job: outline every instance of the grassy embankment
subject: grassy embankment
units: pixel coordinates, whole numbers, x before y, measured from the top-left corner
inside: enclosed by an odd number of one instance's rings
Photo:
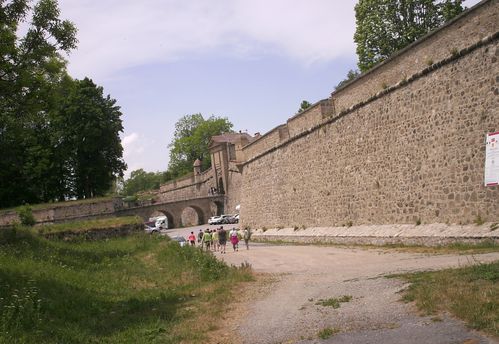
[[[128,225],[142,225],[143,221],[139,216],[129,216],[127,217],[116,217],[90,220],[74,221],[54,224],[37,226],[28,229],[38,234],[64,232],[69,232],[78,233],[93,230],[108,229]]]
[[[450,269],[433,272],[424,272],[400,275],[394,277],[401,278],[411,283],[409,287],[404,293],[403,299],[408,302],[414,301],[416,305],[424,315],[435,315],[434,320],[439,321],[438,312],[447,312],[465,321],[471,329],[481,330],[499,338],[499,261],[488,264],[479,264],[457,269]]]
[[[210,331],[217,329],[223,321],[223,316],[231,289],[238,282],[252,280],[252,275],[248,270],[231,268],[196,248],[182,247],[166,238],[149,236],[142,233],[124,238],[108,239],[100,241],[83,241],[69,242],[45,240],[27,229],[0,230],[0,343],[177,343],[181,342],[204,343],[209,339]]]

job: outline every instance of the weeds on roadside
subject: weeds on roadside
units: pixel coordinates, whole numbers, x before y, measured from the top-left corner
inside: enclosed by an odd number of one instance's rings
[[[353,296],[348,295],[344,295],[339,298],[320,299],[316,304],[316,305],[320,305],[326,307],[331,307],[335,309],[339,308],[340,307],[340,303],[343,303],[351,301],[352,297]]]
[[[403,295],[403,300],[407,302],[415,302],[417,307],[426,315],[435,315],[442,311],[447,311],[467,322],[471,328],[485,331],[499,337],[499,329],[497,325],[499,321],[499,280],[499,262],[487,264],[479,264],[457,269],[450,269],[434,272],[423,272],[411,274],[397,275],[411,284]]]
[[[325,328],[319,331],[317,335],[320,339],[327,339],[331,337],[333,335],[339,332],[340,332],[340,330],[335,328],[331,328],[327,327],[329,328]]]

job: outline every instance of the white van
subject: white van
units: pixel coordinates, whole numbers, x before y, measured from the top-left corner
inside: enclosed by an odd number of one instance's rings
[[[149,223],[155,222],[154,223],[154,227],[160,230],[163,229],[168,229],[168,218],[165,216],[157,216],[159,217],[155,217],[149,218]]]

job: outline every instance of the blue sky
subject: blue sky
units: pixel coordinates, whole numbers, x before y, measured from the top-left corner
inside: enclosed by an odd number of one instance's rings
[[[168,145],[172,140],[175,122],[185,114],[201,113],[206,117],[212,115],[228,117],[236,130],[263,133],[283,123],[297,111],[302,100],[314,102],[328,97],[337,83],[343,79],[348,71],[356,66],[355,46],[353,40],[355,27],[354,6],[357,1],[307,0],[138,0],[60,0],[61,17],[73,21],[78,28],[79,47],[68,56],[70,74],[77,78],[90,77],[118,102],[122,109],[124,129],[122,140],[128,172],[140,168],[150,171],[164,171],[168,165]],[[469,7],[479,1],[469,0],[464,3]]]

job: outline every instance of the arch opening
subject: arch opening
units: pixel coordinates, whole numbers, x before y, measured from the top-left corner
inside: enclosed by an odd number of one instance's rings
[[[189,226],[194,226],[198,225],[206,223],[205,222],[205,217],[202,210],[198,207],[197,206],[189,205],[182,210],[181,217],[181,224],[186,227]]]

